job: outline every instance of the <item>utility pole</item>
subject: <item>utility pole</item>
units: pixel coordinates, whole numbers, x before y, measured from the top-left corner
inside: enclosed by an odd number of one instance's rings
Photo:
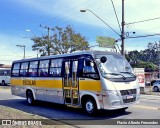
[[[23,45],[17,45],[15,46],[23,48],[24,52],[24,54],[23,58],[25,59],[25,47],[27,46]]]
[[[50,49],[51,45],[50,40],[50,30],[53,29],[47,26],[44,26],[44,28],[40,23],[40,27],[42,27],[42,28],[47,29],[48,33],[48,55],[50,55]]]
[[[121,53],[124,57],[125,56],[124,49],[124,38],[125,40],[124,33],[124,27],[125,23],[124,18],[124,0],[122,0],[122,25],[121,38],[122,42],[121,47]]]

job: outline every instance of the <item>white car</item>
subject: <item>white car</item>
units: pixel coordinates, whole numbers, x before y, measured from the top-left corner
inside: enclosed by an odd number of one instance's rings
[[[156,92],[160,91],[160,80],[156,81],[153,83],[153,91]]]

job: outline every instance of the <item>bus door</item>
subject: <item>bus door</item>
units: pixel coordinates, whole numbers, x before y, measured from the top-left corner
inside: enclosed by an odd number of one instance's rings
[[[73,59],[71,60],[64,60],[63,63],[63,85],[64,97],[64,101],[66,105],[77,106],[79,105],[79,92],[78,79],[77,75],[78,65],[78,60],[73,60]]]

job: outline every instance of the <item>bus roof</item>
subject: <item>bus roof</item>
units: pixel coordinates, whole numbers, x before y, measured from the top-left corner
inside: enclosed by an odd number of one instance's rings
[[[54,55],[48,56],[44,56],[35,58],[31,58],[18,60],[13,61],[13,63],[19,62],[30,61],[39,60],[57,58],[66,57],[78,55],[88,54],[92,55],[99,54],[119,54],[120,56],[120,54],[115,52],[101,51],[97,51],[93,50],[95,51],[80,51],[71,53],[63,54]]]

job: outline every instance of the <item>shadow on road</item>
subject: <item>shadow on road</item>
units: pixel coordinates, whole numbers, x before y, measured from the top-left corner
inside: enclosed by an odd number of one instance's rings
[[[102,120],[116,118],[121,116],[130,114],[132,112],[127,111],[123,112],[118,110],[114,111],[101,111],[94,117],[90,117],[86,115],[85,114],[81,109],[73,108],[66,107],[66,106],[53,103],[37,101],[35,106],[30,106],[25,99],[12,99],[8,100],[2,100],[0,101],[0,105],[6,106],[9,107],[23,111],[29,113],[34,114],[48,118],[52,119],[63,120],[94,120]]]

